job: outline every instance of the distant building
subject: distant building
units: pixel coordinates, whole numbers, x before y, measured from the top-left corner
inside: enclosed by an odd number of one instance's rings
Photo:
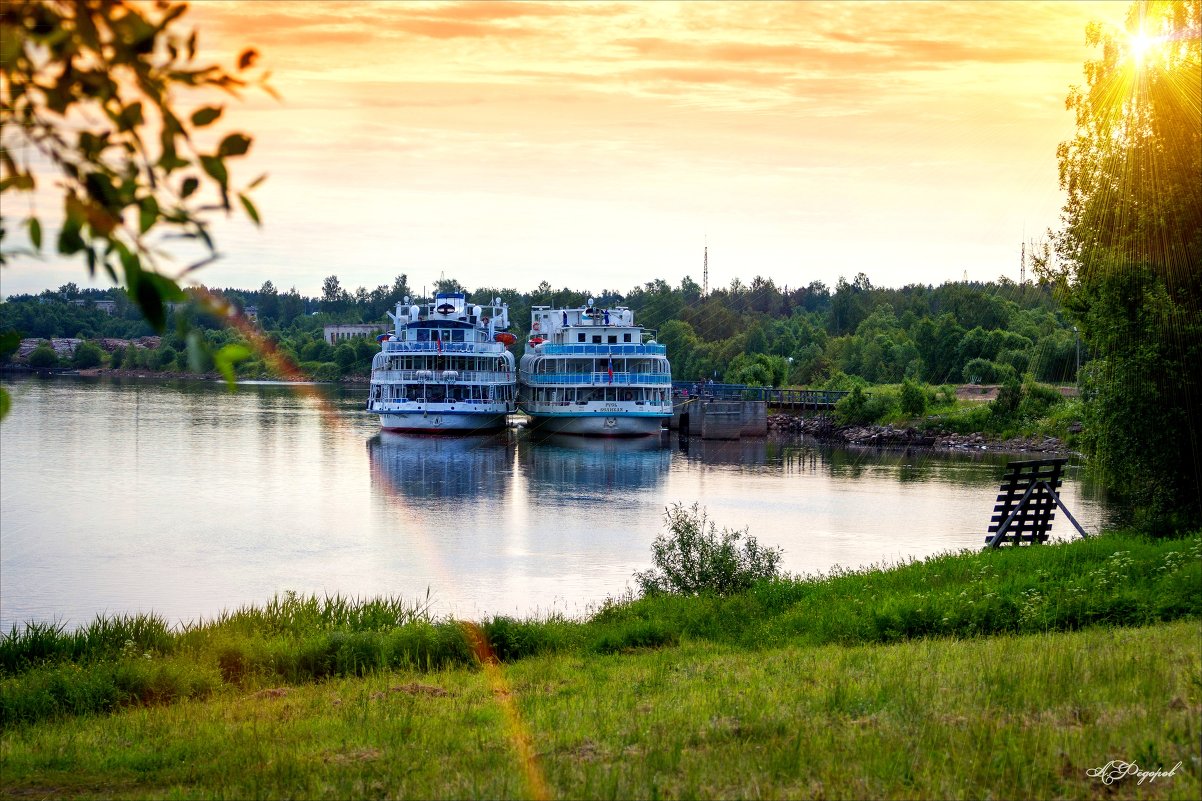
[[[249,320],[257,322],[257,315],[258,313],[257,306],[253,305],[249,305],[244,308],[243,313]]]
[[[358,324],[328,325],[324,327],[324,338],[330,345],[355,338],[373,337],[387,330],[383,323],[374,324]]]
[[[110,315],[116,314],[116,301],[112,300],[101,300],[91,301],[84,299],[75,299],[69,301],[70,304],[85,308],[89,303],[93,304],[96,309]]]

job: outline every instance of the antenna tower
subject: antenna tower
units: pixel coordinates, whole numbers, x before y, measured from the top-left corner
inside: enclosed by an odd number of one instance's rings
[[[703,297],[708,296],[708,246],[706,245],[703,252]]]
[[[1025,240],[1022,244],[1021,258],[1020,263],[1020,286],[1025,284],[1026,280],[1025,275],[1026,273]]]

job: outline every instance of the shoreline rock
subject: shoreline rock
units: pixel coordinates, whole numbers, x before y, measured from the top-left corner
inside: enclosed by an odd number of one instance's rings
[[[921,431],[912,427],[900,428],[890,425],[839,426],[831,416],[821,415],[810,417],[775,414],[768,417],[768,432],[808,435],[820,441],[848,445],[872,447],[928,448],[957,452],[1043,453],[1055,455],[1069,455],[1073,453],[1059,438],[1048,436],[1020,437],[1001,439],[980,433],[962,434],[938,431]]]

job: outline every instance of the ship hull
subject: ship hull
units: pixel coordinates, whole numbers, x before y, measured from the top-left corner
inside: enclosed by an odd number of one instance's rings
[[[659,433],[665,421],[670,419],[670,415],[656,415],[644,414],[640,415],[593,413],[594,414],[560,415],[530,414],[529,430],[539,433],[568,434],[587,436],[631,437],[646,436]]]
[[[417,412],[380,413],[379,417],[382,430],[395,432],[450,433],[467,433],[499,430],[507,426],[507,414],[503,412],[453,412],[434,409]]]

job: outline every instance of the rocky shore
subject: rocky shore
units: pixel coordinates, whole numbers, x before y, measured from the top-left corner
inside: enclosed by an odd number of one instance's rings
[[[934,431],[923,431],[910,427],[900,428],[890,425],[838,426],[832,417],[822,415],[809,417],[775,414],[768,417],[769,432],[808,435],[820,441],[848,445],[874,447],[927,448],[954,451],[989,451],[1011,453],[1040,453],[1066,455],[1071,452],[1059,438],[1045,436],[998,439],[980,433],[962,434]]]

